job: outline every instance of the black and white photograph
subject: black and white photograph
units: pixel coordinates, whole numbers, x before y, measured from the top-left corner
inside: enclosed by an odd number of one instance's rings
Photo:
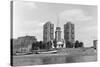
[[[97,61],[97,57],[98,35],[98,23],[97,19],[98,15],[97,10],[97,5],[83,5],[79,4],[61,3],[53,3],[45,2],[27,1],[20,1],[14,0],[16,1],[10,1],[10,5],[11,11],[10,9],[11,15],[11,39],[10,37],[11,45],[10,43],[11,55],[11,66],[31,66],[38,65],[57,64],[61,64],[66,63],[66,64],[70,63],[91,62],[95,62]]]

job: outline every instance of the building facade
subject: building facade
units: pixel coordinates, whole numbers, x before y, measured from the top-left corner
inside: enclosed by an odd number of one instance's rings
[[[63,46],[63,41],[61,37],[61,31],[62,33],[61,28],[62,27],[56,27],[55,36],[56,46],[57,44],[56,48],[62,48]]]
[[[43,29],[43,42],[46,43],[50,41],[53,41],[54,39],[54,24],[52,24],[49,20],[48,22],[44,24]]]
[[[73,44],[72,46],[74,46],[74,44],[73,43],[75,42],[75,37],[74,28],[74,24],[70,23],[72,22],[66,22],[68,23],[64,24],[64,37],[65,43],[68,43]],[[66,48],[67,47],[71,46],[68,44],[66,44]],[[69,45],[69,46],[68,46],[68,45]]]
[[[55,36],[55,40],[58,42],[62,41],[61,40],[61,28],[60,27],[56,27]]]
[[[12,39],[13,43],[12,41],[13,50],[13,54],[16,54],[18,52],[22,52],[20,53],[26,52],[24,53],[30,52],[30,51],[32,48],[32,43],[38,42],[37,41],[37,40],[35,36],[21,36],[23,37],[19,37],[16,39]]]

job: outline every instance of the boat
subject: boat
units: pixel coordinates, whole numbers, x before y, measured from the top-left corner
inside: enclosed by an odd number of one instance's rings
[[[57,50],[51,50],[47,51],[39,51],[35,54],[48,54],[57,53]]]

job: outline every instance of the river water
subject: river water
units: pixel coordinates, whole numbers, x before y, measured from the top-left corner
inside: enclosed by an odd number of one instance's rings
[[[20,66],[33,65],[37,65],[50,64],[55,64],[66,63],[70,63],[83,62],[88,62],[97,61],[97,56],[96,55],[92,55],[90,56],[61,56],[47,57],[20,57],[22,58],[18,57],[19,58],[15,57],[17,58],[12,58],[14,59],[13,62],[14,66]]]

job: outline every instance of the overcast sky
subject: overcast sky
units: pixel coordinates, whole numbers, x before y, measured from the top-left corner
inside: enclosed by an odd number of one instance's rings
[[[56,27],[58,22],[59,22],[58,27],[59,25],[62,29],[62,38],[64,38],[63,35],[63,28],[65,23],[67,23],[67,21],[71,21],[74,25],[75,23],[75,40],[78,40],[84,42],[85,46],[88,47],[93,45],[93,40],[96,39],[97,39],[97,6],[91,5],[82,5],[66,4],[50,3],[36,2],[20,1],[15,1],[13,7],[13,37],[16,38],[22,36],[28,35],[37,36],[35,37],[39,40],[43,40],[43,23],[44,25],[47,21],[51,21],[51,23],[53,23],[56,29]]]

